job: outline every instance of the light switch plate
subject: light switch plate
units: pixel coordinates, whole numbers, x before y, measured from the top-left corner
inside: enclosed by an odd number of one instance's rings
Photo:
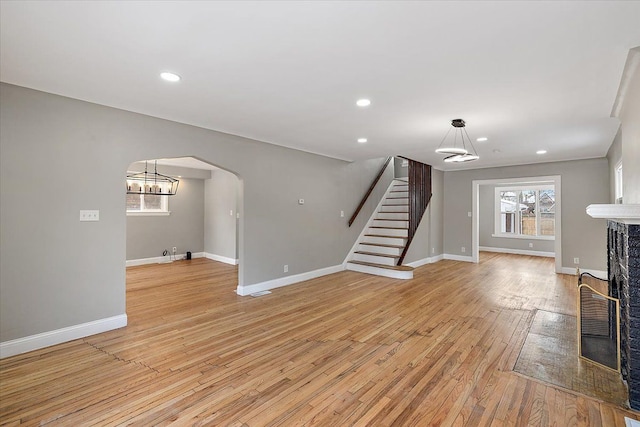
[[[87,221],[99,221],[99,210],[80,210],[80,221],[84,222]]]

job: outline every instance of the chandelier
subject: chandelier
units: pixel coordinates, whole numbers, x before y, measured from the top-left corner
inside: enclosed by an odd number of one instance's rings
[[[172,177],[161,174],[157,172],[157,160],[155,163],[155,169],[153,173],[147,172],[147,162],[145,162],[145,171],[143,172],[127,175],[126,184],[127,194],[138,194],[161,195],[175,195],[180,181]]]
[[[435,151],[437,153],[444,154],[448,154],[448,156],[444,158],[444,162],[451,162],[456,163],[472,161],[480,159],[465,128],[466,124],[463,119],[454,119],[451,121],[452,129],[451,127]],[[454,131],[453,136],[447,140],[453,128]]]

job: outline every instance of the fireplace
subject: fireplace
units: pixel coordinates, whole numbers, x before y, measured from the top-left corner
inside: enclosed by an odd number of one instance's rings
[[[628,386],[629,392],[629,402],[632,409],[640,410],[640,205],[590,205],[587,209],[587,213],[595,218],[607,218],[608,279],[609,295],[620,300],[620,343],[621,373]]]
[[[629,387],[629,399],[631,407],[636,410],[640,409],[640,225],[628,224],[611,220],[608,223],[608,269],[609,291],[610,295],[620,299],[621,367],[622,374]]]

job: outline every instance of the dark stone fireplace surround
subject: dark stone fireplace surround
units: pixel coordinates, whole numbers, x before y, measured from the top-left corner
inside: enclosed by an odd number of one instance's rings
[[[640,410],[640,204],[593,204],[586,208],[587,214],[594,218],[607,219],[608,278],[610,296],[620,299],[620,341],[621,373],[628,386],[629,392],[629,402],[632,409]]]
[[[627,383],[629,390],[629,400],[631,408],[640,410],[640,225],[608,220],[608,269],[609,291],[610,295],[620,299],[621,367],[623,377]]]

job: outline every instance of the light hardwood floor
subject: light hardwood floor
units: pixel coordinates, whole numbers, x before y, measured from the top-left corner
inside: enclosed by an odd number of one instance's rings
[[[346,271],[273,291],[271,295],[254,298],[235,295],[236,268],[204,259],[127,269],[127,307],[128,327],[0,361],[0,423],[4,425],[151,425],[308,426],[315,425],[338,426],[429,426],[531,425],[552,426],[624,426],[624,415],[638,419],[637,413],[521,376],[512,371],[536,309],[575,315],[575,276],[554,275],[552,259],[482,253],[480,265],[446,260],[416,269],[414,280],[402,281]]]

